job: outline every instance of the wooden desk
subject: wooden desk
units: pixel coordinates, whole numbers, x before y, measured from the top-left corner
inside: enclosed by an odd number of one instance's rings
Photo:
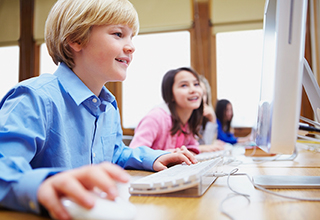
[[[131,196],[128,192],[128,184],[119,185],[120,197],[127,198],[137,207],[137,213],[136,220],[154,220],[199,219],[203,220],[216,219],[230,219],[222,214],[219,209],[221,203],[231,192],[227,185],[227,177],[221,177],[216,181],[202,197],[196,198],[161,197],[157,196]],[[224,210],[237,220],[248,219],[259,220],[282,219],[309,219],[320,219],[320,202],[306,202],[287,199],[268,194],[254,188],[246,176],[234,176],[230,178],[230,185],[236,190],[250,195],[250,204],[243,196],[237,196],[226,201],[223,205]],[[314,152],[302,151],[298,162],[301,166],[282,166],[278,167],[262,164],[244,164],[238,166],[240,172],[246,173],[251,176],[259,174],[276,175],[309,175],[320,176],[320,169],[318,165],[320,162],[320,153],[315,154]],[[273,190],[289,196],[320,198],[320,190]],[[44,218],[30,214],[20,213],[9,211],[0,211],[0,219],[26,219],[39,220]],[[132,181],[136,179],[149,174],[149,172],[141,171],[128,171],[132,176]],[[228,172],[234,168],[233,166],[224,166],[223,171]],[[308,158],[311,158],[311,165],[307,166]]]

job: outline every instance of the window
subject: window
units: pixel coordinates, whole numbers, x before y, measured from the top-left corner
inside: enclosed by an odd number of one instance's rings
[[[161,84],[163,76],[168,70],[185,66],[190,68],[190,33],[187,31],[179,31],[181,32],[176,32],[153,34],[139,35],[133,38],[133,42],[136,49],[133,55],[133,61],[128,69],[126,80],[123,82],[122,91],[123,108],[122,113],[123,128],[135,128],[139,122],[155,105],[159,104],[163,101],[161,95]]]
[[[45,43],[42,43],[40,47],[40,74],[45,73],[49,73],[53,74],[57,68],[58,67],[53,61],[51,57],[48,53],[47,48]]]
[[[217,34],[217,85],[217,99],[228,99],[233,105],[234,116],[232,122],[232,127],[253,127],[256,122],[257,112],[260,95],[260,82],[262,66],[262,60],[263,30],[253,30],[251,31],[245,31],[221,33]]]
[[[11,46],[7,47],[0,47],[0,61],[1,59],[0,66],[0,99],[15,85],[19,82],[19,47],[17,46]]]

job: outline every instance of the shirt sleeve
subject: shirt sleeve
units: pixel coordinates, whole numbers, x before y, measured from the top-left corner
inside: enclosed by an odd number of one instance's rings
[[[37,199],[37,191],[41,183],[48,177],[58,172],[62,171],[62,169],[46,168],[32,169],[28,162],[24,158],[18,157],[1,157],[0,160],[0,206],[3,207],[14,210],[26,212],[31,212],[35,213],[40,214],[40,206]]]
[[[205,128],[202,132],[202,136],[201,141],[202,139],[203,144],[208,145],[212,144],[217,134],[217,123],[213,123],[209,121],[206,124]],[[200,144],[200,139],[199,142]]]
[[[122,130],[119,122],[118,132],[117,139],[117,143],[114,150],[114,154],[112,160],[113,163],[117,164],[125,169],[135,169],[153,171],[153,164],[156,159],[162,155],[169,153],[170,152],[159,150],[154,150],[147,146],[143,146],[143,143],[140,147],[139,144],[134,149],[130,148],[124,145],[122,141]]]
[[[137,169],[141,170],[154,171],[153,166],[154,163],[156,159],[162,155],[170,153],[170,152],[159,150],[155,150],[145,146],[138,147],[134,149],[130,148],[126,146],[122,143],[120,148],[114,155],[113,160],[112,162],[117,164],[125,169]]]
[[[47,168],[45,169],[32,169],[29,163],[34,157],[37,152],[37,145],[42,145],[45,138],[45,130],[44,125],[46,120],[43,116],[44,107],[28,88],[19,87],[9,92],[0,104],[0,171],[0,206],[15,210],[28,212],[41,213],[37,199],[37,189],[44,179],[61,170]],[[22,113],[24,117],[21,117]]]

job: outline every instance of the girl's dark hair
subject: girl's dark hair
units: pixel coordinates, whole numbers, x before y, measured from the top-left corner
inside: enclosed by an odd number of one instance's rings
[[[222,100],[218,100],[216,104],[216,108],[215,111],[217,119],[219,120],[221,124],[224,131],[226,132],[230,132],[231,125],[231,121],[233,116],[233,114],[230,121],[226,121],[224,120],[225,116],[226,109],[228,104],[231,104],[230,101],[229,101],[225,99],[220,99]]]
[[[181,128],[182,123],[176,111],[176,103],[174,100],[173,92],[172,90],[176,74],[182,71],[187,71],[193,74],[197,79],[199,82],[199,76],[193,69],[186,67],[170,70],[164,75],[162,82],[162,97],[165,102],[168,106],[171,113],[172,123],[171,134],[172,136],[178,132],[179,131],[185,134],[185,133]],[[203,116],[203,102],[201,102],[201,104],[199,108],[194,110],[193,111],[191,116],[188,121],[189,130],[195,135],[199,136],[199,131]]]

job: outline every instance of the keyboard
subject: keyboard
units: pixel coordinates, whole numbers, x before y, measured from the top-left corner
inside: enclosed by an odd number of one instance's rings
[[[210,152],[206,152],[195,155],[195,158],[200,162],[213,159],[220,157],[226,156],[227,152],[223,150],[221,151]]]
[[[185,195],[190,196],[199,196],[203,194],[209,186],[213,183],[216,178],[213,174],[222,163],[222,157],[213,159],[189,165],[183,164],[179,164],[158,172],[142,178],[130,183],[129,192],[131,194],[145,195],[164,194],[168,194],[181,196]],[[175,192],[180,192],[177,194],[171,194]]]
[[[225,144],[225,149],[223,150],[211,152],[206,152],[195,155],[195,157],[199,162],[208,160],[220,157],[229,156],[233,153],[232,152],[233,146],[229,144]]]

